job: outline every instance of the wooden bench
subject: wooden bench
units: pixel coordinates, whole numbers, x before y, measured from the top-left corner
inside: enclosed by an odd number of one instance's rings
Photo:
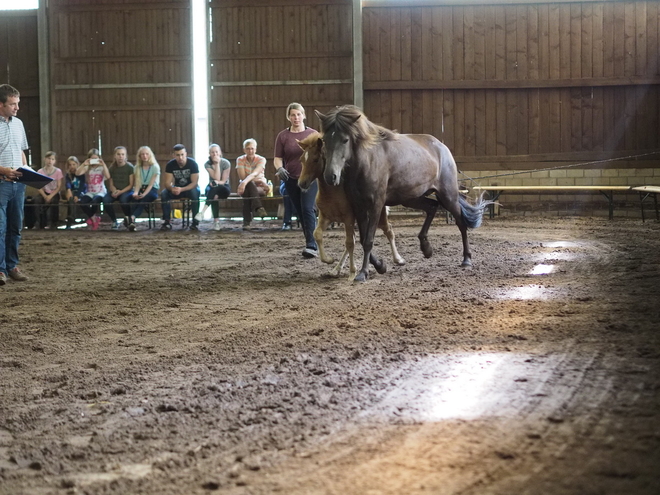
[[[642,186],[634,187],[631,190],[639,192],[640,198],[640,202],[642,218],[643,222],[645,221],[644,203],[647,198],[652,197],[654,202],[656,218],[656,221],[660,221],[660,217],[658,207],[658,203],[657,196],[660,192],[660,186],[644,185],[646,186]]]
[[[480,193],[485,192],[489,194],[489,198],[493,201],[497,201],[503,192],[514,192],[519,194],[542,193],[571,194],[590,192],[598,192],[602,194],[607,198],[609,207],[609,220],[613,219],[613,215],[614,205],[613,196],[615,192],[627,192],[631,190],[631,186],[503,186],[491,185],[493,186],[477,186],[473,187],[473,191]],[[490,204],[490,218],[494,218],[495,204]]]

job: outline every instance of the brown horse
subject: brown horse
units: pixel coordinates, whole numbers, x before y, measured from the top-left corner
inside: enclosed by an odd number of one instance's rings
[[[347,105],[331,110],[326,115],[316,112],[320,120],[323,134],[323,151],[326,161],[324,175],[327,184],[337,186],[343,181],[347,195],[357,219],[364,256],[362,267],[355,281],[365,281],[368,276],[368,264],[372,249],[377,220],[384,206],[401,205],[423,210],[427,215],[419,235],[421,249],[426,258],[432,256],[432,249],[427,238],[427,233],[439,204],[453,215],[462,236],[463,246],[463,266],[471,266],[471,253],[467,236],[467,228],[477,228],[481,224],[484,208],[490,203],[480,198],[475,206],[459,193],[456,164],[448,148],[434,137],[429,135],[399,134],[373,123],[355,106]]]
[[[347,257],[349,258],[349,280],[354,280],[357,271],[354,259],[355,233],[354,234],[355,217],[343,187],[332,186],[325,183],[322,179],[323,175],[324,163],[322,152],[322,142],[320,133],[314,133],[298,143],[303,150],[301,158],[302,170],[298,183],[301,189],[305,190],[309,188],[313,181],[318,179],[318,190],[316,201],[319,212],[319,222],[313,234],[318,246],[320,259],[325,263],[331,264],[336,261],[325,253],[323,242],[323,233],[332,222],[344,223],[345,233],[345,250],[340,260],[332,271],[338,277]],[[405,261],[398,252],[395,242],[395,236],[387,217],[387,207],[381,211],[378,225],[386,236],[390,244],[395,264],[404,265]]]

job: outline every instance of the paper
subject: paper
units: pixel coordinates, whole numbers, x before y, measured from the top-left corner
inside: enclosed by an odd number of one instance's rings
[[[46,175],[41,174],[25,166],[22,166],[17,169],[21,172],[22,176],[15,181],[17,181],[33,187],[39,189],[50,183],[54,179]]]

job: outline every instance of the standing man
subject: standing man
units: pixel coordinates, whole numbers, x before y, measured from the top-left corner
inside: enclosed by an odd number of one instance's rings
[[[181,144],[176,144],[173,149],[173,153],[174,159],[170,160],[166,165],[163,182],[165,189],[162,191],[161,196],[163,215],[163,223],[160,230],[165,231],[173,229],[170,222],[171,210],[171,205],[169,201],[184,198],[190,199],[192,203],[192,210],[193,220],[189,230],[197,231],[199,221],[195,218],[199,211],[200,190],[198,186],[199,174],[199,167],[195,160],[187,157],[187,152],[185,146]]]
[[[18,267],[19,260],[18,251],[23,223],[23,207],[25,192],[25,185],[14,181],[22,175],[18,169],[22,165],[28,165],[24,151],[29,148],[23,124],[16,116],[19,108],[20,92],[8,84],[0,85],[0,287],[7,283],[7,276],[17,281],[25,281],[29,278],[22,273]]]

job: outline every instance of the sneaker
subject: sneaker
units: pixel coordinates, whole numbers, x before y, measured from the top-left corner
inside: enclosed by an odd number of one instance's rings
[[[88,218],[85,222],[90,228],[93,228],[94,220],[93,222],[92,218]]]
[[[198,225],[197,224],[193,222],[190,226],[189,229],[191,231],[199,231]]]
[[[194,220],[198,222],[202,221],[203,217],[203,215],[200,211],[199,213],[195,215]]]
[[[255,216],[261,217],[262,218],[269,216],[268,215],[264,207],[259,207],[255,212]]]
[[[118,230],[120,228],[121,224],[119,221],[114,221],[111,227],[112,230]]]
[[[4,272],[0,272],[0,286],[4,286],[5,285],[7,281],[7,277],[5,273]]]
[[[217,231],[221,230],[221,228],[219,220],[216,219],[214,222],[213,227],[213,229]]]
[[[134,222],[130,222],[128,225],[128,230],[132,232],[134,232],[136,230],[136,226]]]
[[[167,231],[172,230],[172,225],[169,223],[171,222],[164,221],[160,228],[161,231]]]
[[[8,271],[8,273],[9,277],[16,281],[27,281],[28,277],[24,274],[22,273],[18,267],[16,267]]]
[[[292,227],[290,223],[284,223],[281,229],[283,231],[288,231],[292,230]]]
[[[318,256],[318,250],[314,248],[306,247],[302,252],[302,256],[309,259],[314,258]]]
[[[124,217],[122,224],[124,227],[128,228],[131,222],[130,221],[129,217]]]
[[[92,230],[98,230],[101,220],[99,216],[94,216],[92,220],[92,224],[91,226]]]

